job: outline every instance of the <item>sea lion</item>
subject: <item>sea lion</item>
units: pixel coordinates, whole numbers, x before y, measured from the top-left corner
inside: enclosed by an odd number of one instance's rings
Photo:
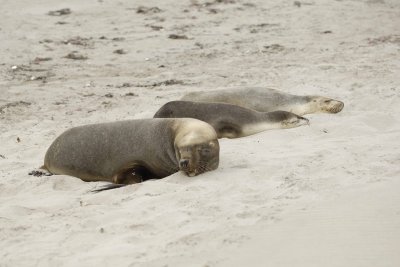
[[[207,91],[193,92],[189,93],[182,97],[181,100],[201,102],[219,102],[232,104],[248,108],[262,112],[269,112],[279,110],[291,112],[301,116],[305,114],[322,112],[323,113],[338,113],[343,109],[344,103],[340,101],[320,96],[302,96],[294,95],[282,92],[275,89],[258,87],[252,88],[236,88]]]
[[[291,128],[301,126],[309,123],[308,119],[299,116],[293,113],[284,111],[264,112],[260,112],[234,105],[222,103],[193,102],[189,101],[171,101],[162,106],[155,114],[153,118],[193,118],[201,120],[208,123],[213,126],[219,138],[238,138],[258,133],[267,130],[279,128]]]
[[[199,120],[188,118],[182,119],[152,119],[132,120],[86,125],[73,128],[66,131],[56,138],[47,151],[44,160],[44,168],[54,174],[62,174],[74,176],[86,181],[105,181],[125,185],[139,182],[149,179],[166,177],[180,170],[189,176],[195,176],[207,171],[215,170],[219,164],[219,145],[216,132],[209,124]]]

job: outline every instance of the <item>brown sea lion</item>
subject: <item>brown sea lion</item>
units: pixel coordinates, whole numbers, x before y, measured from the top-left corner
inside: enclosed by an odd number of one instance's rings
[[[153,118],[195,118],[206,122],[213,126],[219,138],[238,138],[258,133],[266,130],[298,127],[299,126],[309,124],[309,120],[293,113],[284,111],[264,112],[260,112],[234,105],[222,103],[194,102],[188,101],[171,101],[162,106],[155,114]]]
[[[118,184],[128,184],[140,182],[149,179],[166,177],[180,170],[189,176],[193,176],[216,169],[219,163],[219,145],[216,133],[212,126],[200,120],[185,118],[183,119],[152,119],[132,120],[86,125],[73,128],[66,131],[56,138],[47,151],[44,162],[44,168],[53,174],[62,174],[74,176],[86,181],[106,181]]]

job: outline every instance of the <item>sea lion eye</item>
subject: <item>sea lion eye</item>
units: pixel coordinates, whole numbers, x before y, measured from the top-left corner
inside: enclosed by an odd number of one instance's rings
[[[211,151],[211,149],[207,147],[203,147],[199,149],[202,154],[209,154]]]

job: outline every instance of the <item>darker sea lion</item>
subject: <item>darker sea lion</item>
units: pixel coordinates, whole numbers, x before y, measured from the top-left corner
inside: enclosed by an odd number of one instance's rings
[[[210,125],[200,120],[187,118],[183,119],[154,119],[132,120],[86,125],[73,128],[68,130],[59,136],[50,146],[45,156],[44,167],[53,174],[62,174],[74,176],[86,181],[106,181],[118,184],[129,184],[155,178],[162,178],[181,170],[189,176],[194,176],[217,168],[219,163],[219,145],[216,132]]]
[[[258,133],[267,130],[281,128],[291,128],[301,126],[309,123],[308,119],[299,116],[293,113],[284,111],[264,112],[260,112],[234,105],[222,103],[193,102],[189,101],[172,101],[167,103],[158,110],[153,118],[195,118],[206,122],[213,126],[216,131],[219,138],[235,138],[242,137]]]
[[[343,109],[344,103],[340,101],[320,96],[299,96],[286,93],[273,89],[267,88],[256,87],[252,88],[236,88],[216,90],[193,92],[186,94],[181,100],[201,102],[218,102],[227,103],[244,107],[263,112],[268,112],[280,110],[294,113],[298,115],[321,112],[324,113],[338,113]]]

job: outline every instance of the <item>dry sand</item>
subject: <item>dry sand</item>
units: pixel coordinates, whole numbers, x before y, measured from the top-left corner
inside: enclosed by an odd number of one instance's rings
[[[0,257],[0,266],[362,266],[400,266],[400,2],[396,0],[352,0],[268,1],[216,0],[198,1],[86,1],[2,0],[1,4],[0,29]],[[162,104],[181,97],[185,92],[237,86],[267,86],[272,85],[290,93],[324,95],[345,101],[345,108],[340,114],[309,114],[311,126],[285,130],[275,130],[235,140],[221,140],[221,162],[218,170],[191,179],[179,173],[163,179],[96,194],[88,192],[103,183],[87,183],[69,176],[34,177],[27,174],[42,164],[45,151],[56,136],[70,127],[89,123],[151,117]],[[70,7],[71,14],[50,17],[47,12]]]

